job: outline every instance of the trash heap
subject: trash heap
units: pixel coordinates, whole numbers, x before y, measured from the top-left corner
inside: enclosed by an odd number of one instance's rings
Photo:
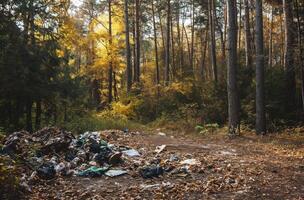
[[[138,151],[122,144],[127,140],[132,140],[131,134],[137,134],[126,131],[111,130],[100,132],[87,132],[76,137],[72,133],[56,128],[49,128],[49,127],[32,134],[24,131],[14,133],[5,138],[1,154],[9,155],[14,160],[22,163],[24,169],[21,173],[21,185],[27,188],[27,190],[31,191],[30,185],[39,183],[39,180],[51,180],[59,176],[64,177],[78,176],[79,177],[98,177],[103,176],[114,177],[129,174],[132,176],[140,176],[147,179],[161,176],[165,174],[183,177],[189,175],[195,168],[195,166],[199,166],[200,162],[194,159],[185,159],[174,154],[171,155],[166,152],[166,145],[157,146],[155,150],[142,148]],[[110,142],[116,143],[116,145],[109,143]]]
[[[14,159],[20,160],[24,164],[33,172],[30,177],[30,179],[38,176],[39,178],[48,180],[56,177],[57,175],[68,176],[96,177],[104,174],[111,177],[126,174],[128,171],[117,169],[111,169],[123,163],[122,155],[133,157],[140,156],[139,152],[131,148],[113,145],[102,139],[100,132],[87,132],[77,137],[75,137],[72,133],[55,128],[45,128],[33,134],[31,134],[25,131],[17,132],[10,135],[6,138],[1,152],[8,155]]]

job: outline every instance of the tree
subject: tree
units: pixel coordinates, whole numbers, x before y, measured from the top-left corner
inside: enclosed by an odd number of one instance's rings
[[[256,5],[255,3],[256,11],[256,130],[257,134],[262,134],[266,133],[266,124],[264,95],[265,91],[264,80],[264,50],[263,29],[263,19],[262,0],[256,0]]]
[[[268,61],[268,67],[271,68],[273,64],[273,53],[272,55],[273,51],[273,18],[274,10],[272,6],[271,5],[270,11],[271,9],[270,13],[271,11],[270,16],[270,22],[269,37],[269,46]]]
[[[251,39],[250,24],[250,20],[249,7],[248,0],[244,0],[245,16],[244,22],[245,34],[245,52],[246,66],[247,68],[251,68],[252,63],[251,48]]]
[[[159,88],[160,81],[159,63],[158,51],[157,34],[156,22],[155,15],[155,11],[154,0],[152,2],[152,6],[153,28],[154,40],[155,56],[156,73],[156,81],[157,87]],[[159,89],[158,90],[158,94],[159,93]]]
[[[227,79],[228,101],[228,111],[229,125],[228,123],[229,129],[229,134],[234,135],[239,133],[240,124],[239,115],[239,98],[237,86],[237,23],[236,4],[236,0],[227,0],[228,18],[228,52]]]
[[[211,43],[210,41],[211,59],[211,61],[213,72],[214,79],[217,84],[218,78],[217,71],[216,54],[216,49],[215,32],[215,28],[216,14],[215,1],[213,0],[208,0],[209,20],[209,30]]]
[[[108,26],[109,37],[108,35],[109,39],[108,54],[109,60],[108,77],[108,101],[110,104],[113,100],[113,95],[112,91],[113,87],[113,64],[112,57],[113,59],[112,50],[112,0],[108,0],[109,18],[109,23],[108,21],[109,28]]]
[[[295,102],[296,89],[295,72],[294,61],[295,33],[295,29],[293,17],[292,2],[292,0],[283,0],[283,5],[284,17],[285,23],[284,21],[285,31],[285,48],[284,53],[285,57],[284,60],[285,78],[286,86],[285,99],[286,103],[285,108],[290,111],[295,109],[296,101]]]
[[[136,41],[135,42],[136,54],[135,65],[134,74],[134,78],[135,82],[140,82],[140,66],[141,54],[140,33],[140,5],[139,0],[135,0],[135,37]]]
[[[128,0],[124,0],[124,7],[125,25],[126,43],[126,51],[127,69],[127,88],[127,92],[129,93],[131,89],[132,85],[132,72],[131,55],[130,38],[129,21],[128,4]]]
[[[170,0],[167,0],[167,18],[166,35],[166,49],[165,72],[165,85],[169,86],[170,76],[170,44],[170,31],[171,13],[171,5]]]
[[[304,53],[303,46],[303,31],[301,27],[300,10],[300,5],[298,1],[299,0],[296,0],[296,8],[297,26],[298,43],[299,53],[299,61],[301,70],[301,84],[302,106],[303,112],[304,110],[304,58],[303,51]]]
[[[195,50],[194,46],[195,34],[195,4],[194,0],[192,0],[191,3],[191,22],[192,20],[191,27],[191,44],[187,45],[189,46],[189,61],[191,73],[191,74],[194,78],[194,70],[195,56],[194,58]]]

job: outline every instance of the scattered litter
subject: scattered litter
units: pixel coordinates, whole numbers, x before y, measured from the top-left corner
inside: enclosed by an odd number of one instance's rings
[[[56,171],[54,165],[51,163],[44,163],[46,164],[42,164],[37,170],[37,174],[40,178],[48,180],[55,178],[56,174]]]
[[[136,157],[140,156],[139,152],[137,150],[133,149],[129,149],[129,150],[122,151],[122,153],[130,157]]]
[[[228,151],[219,151],[219,154],[226,155],[235,155],[235,153]]]
[[[185,165],[199,165],[202,163],[200,162],[195,159],[186,159],[188,160],[184,160],[180,162],[180,164]]]
[[[170,162],[179,161],[179,157],[178,156],[173,154],[174,155],[171,155],[169,160]]]
[[[146,166],[140,169],[139,173],[140,173],[143,178],[150,178],[157,177],[161,175],[163,175],[164,171],[164,170],[161,166],[157,165],[149,165],[151,166]]]
[[[97,177],[102,175],[110,168],[104,167],[106,168],[99,168],[95,166],[93,166],[85,170],[78,173],[77,174],[78,176],[87,177]]]
[[[161,136],[166,136],[168,134],[161,132],[159,132],[158,135]]]
[[[34,137],[36,142],[41,142],[42,146],[39,151],[44,155],[49,154],[54,152],[58,153],[67,150],[74,137],[71,132],[67,132],[59,129],[53,128],[49,128],[49,127],[41,130],[33,134],[33,138]]]
[[[155,152],[158,154],[165,150],[166,146],[167,145],[160,145],[162,146],[157,146]]]
[[[121,158],[122,154],[121,152],[119,152],[112,154],[109,158],[109,164],[114,165],[116,165],[120,163],[121,162]]]
[[[141,189],[145,189],[143,190],[153,188],[157,188],[161,186],[161,184],[152,184],[150,185],[142,184],[140,185]]]
[[[97,166],[97,162],[93,161],[91,161],[90,160],[89,165],[93,166]]]
[[[57,174],[58,173],[62,171],[66,168],[65,164],[62,162],[60,163],[59,164],[55,166],[55,170]]]
[[[113,177],[119,176],[129,173],[127,171],[123,170],[108,170],[105,174],[106,176]]]
[[[165,187],[169,187],[173,185],[172,184],[171,182],[163,182],[160,184],[142,184],[141,183],[140,188],[144,190],[154,188],[160,188],[161,186]]]

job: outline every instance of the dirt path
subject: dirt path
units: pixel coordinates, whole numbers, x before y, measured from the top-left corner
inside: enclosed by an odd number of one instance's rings
[[[284,140],[283,141],[253,136],[230,139],[222,136],[205,138],[193,136],[183,136],[172,133],[162,136],[155,134],[141,133],[138,134],[109,138],[114,144],[126,145],[138,150],[143,155],[131,165],[122,166],[129,171],[129,175],[113,178],[104,177],[98,178],[61,178],[45,183],[34,188],[34,193],[30,198],[35,199],[304,199],[304,149],[303,142]],[[137,167],[149,162],[157,162],[165,166],[176,168],[180,167],[180,160],[195,159],[201,164],[189,167],[189,173],[175,173],[169,172],[158,178],[150,179],[143,179],[137,172]],[[165,151],[156,156],[155,148],[160,145],[167,145]],[[179,161],[167,161],[173,155],[178,157]]]

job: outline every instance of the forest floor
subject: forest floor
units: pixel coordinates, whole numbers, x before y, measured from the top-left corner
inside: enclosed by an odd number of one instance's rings
[[[157,178],[145,179],[140,176],[137,171],[130,169],[128,174],[113,178],[103,176],[99,178],[85,178],[75,177],[69,178],[61,177],[53,180],[40,183],[33,187],[33,192],[29,198],[34,199],[295,199],[299,200],[304,198],[304,135],[293,136],[288,134],[264,136],[257,136],[249,133],[233,139],[229,138],[222,133],[213,134],[208,136],[201,136],[194,134],[183,134],[175,132],[164,132],[167,134],[159,134],[160,130],[150,132],[111,137],[110,141],[120,145],[127,145],[140,151],[142,160],[147,161],[157,159],[162,163],[169,163],[168,159],[173,155],[182,160],[187,159],[195,159],[199,162],[189,167],[189,171],[184,173],[167,173]],[[155,156],[155,148],[160,145],[166,145],[164,151]],[[172,162],[171,165],[178,166],[180,161]]]

